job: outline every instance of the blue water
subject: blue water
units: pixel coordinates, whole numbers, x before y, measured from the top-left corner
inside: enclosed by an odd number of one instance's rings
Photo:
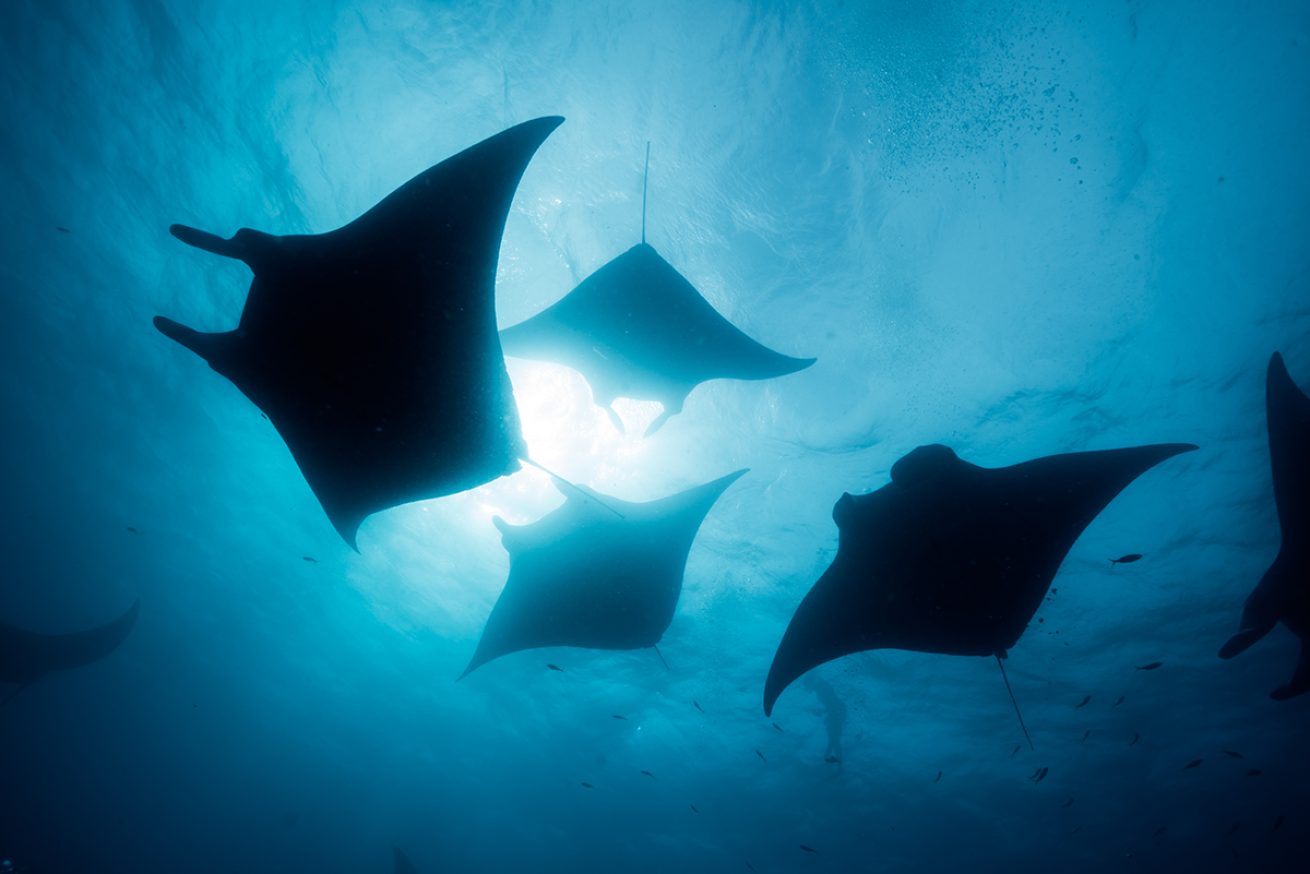
[[[1112,0],[1078,3],[418,2],[10,0],[0,6],[0,550],[0,621],[53,634],[106,622],[141,597],[140,622],[119,650],[88,668],[49,675],[0,710],[0,855],[35,872],[389,872],[396,843],[422,872],[970,871],[1289,871],[1310,847],[1310,695],[1277,704],[1267,694],[1290,677],[1300,643],[1282,626],[1232,662],[1215,657],[1279,545],[1265,440],[1263,371],[1275,349],[1310,388],[1310,103],[1310,8],[1306,4]],[[544,649],[503,657],[456,684],[508,572],[492,514],[526,525],[563,501],[545,476],[530,470],[461,495],[390,509],[363,524],[357,555],[336,535],[275,430],[232,385],[150,326],[156,313],[208,331],[234,328],[250,281],[247,268],[173,240],[168,224],[312,234],[343,225],[417,172],[505,127],[548,113],[567,117],[526,170],[503,237],[496,297],[502,327],[532,316],[640,238],[644,144],[651,142],[647,239],[729,319],[768,346],[818,364],[774,382],[709,382],[650,440],[639,437],[658,405],[621,401],[627,436],[617,433],[578,375],[559,366],[509,361],[528,444],[539,462],[623,500],[650,500],[749,466],[709,515],[692,549],[679,610],[661,646],[669,672],[649,653]],[[764,719],[763,677],[794,608],[836,553],[835,500],[884,485],[892,462],[920,444],[941,442],[989,468],[1060,452],[1176,441],[1202,446],[1141,476],[1082,535],[1006,667],[1037,751],[1025,748],[994,661],[881,650],[829,663],[793,685]],[[1134,551],[1144,560],[1110,569],[1105,559]]]

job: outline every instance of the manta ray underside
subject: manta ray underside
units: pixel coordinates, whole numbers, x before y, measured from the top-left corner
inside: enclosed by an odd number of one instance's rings
[[[1226,660],[1242,652],[1269,632],[1280,619],[1301,641],[1301,652],[1291,681],[1274,690],[1269,697],[1281,701],[1310,691],[1310,400],[1293,382],[1280,354],[1274,352],[1267,371],[1266,404],[1272,478],[1281,531],[1281,547],[1275,559],[1245,603],[1239,631],[1218,652]]]
[[[629,650],[655,646],[671,623],[680,594],[689,550],[703,520],[720,495],[746,471],[740,470],[709,483],[653,502],[631,503],[606,496],[602,501],[593,490],[576,486],[586,497],[566,492],[566,503],[530,526],[513,526],[495,517],[511,562],[508,581],[491,613],[472,660],[460,679],[489,661],[512,652],[547,646],[567,646],[613,650]]]
[[[681,274],[644,241],[600,268],[560,301],[528,320],[501,332],[501,341],[507,356],[562,364],[580,372],[588,382],[596,404],[605,408],[616,428],[624,428],[611,403],[618,397],[661,402],[664,409],[644,433],[649,437],[682,408],[687,396],[698,383],[717,378],[761,380],[783,376],[811,366],[816,359],[797,359],[775,352],[750,338],[720,315]]]
[[[255,275],[236,331],[206,335],[159,316],[153,322],[161,332],[198,354],[256,404],[275,426],[337,531],[354,548],[359,526],[368,515],[403,503],[461,492],[517,470],[526,450],[496,330],[494,284],[501,238],[513,195],[531,156],[563,119],[551,116],[526,122],[487,139],[419,174],[351,223],[325,234],[276,236],[242,228],[230,240],[177,224],[169,229],[179,240],[210,252],[244,261]]]
[[[21,690],[52,671],[73,669],[90,664],[106,656],[118,647],[128,635],[136,622],[139,610],[139,597],[123,615],[104,625],[83,631],[64,634],[43,634],[22,630],[0,622],[0,682],[19,684]]]
[[[1066,555],[1087,525],[1134,479],[1166,458],[1198,448],[1189,444],[1166,444],[1045,457],[1004,468],[988,469],[964,462],[946,445],[920,446],[893,464],[890,484],[866,496],[843,495],[832,512],[840,533],[836,559],[798,606],[775,656],[764,687],[764,712],[769,716],[778,697],[791,682],[822,663],[857,652],[886,648],[945,654],[1005,657],[1033,616]]]

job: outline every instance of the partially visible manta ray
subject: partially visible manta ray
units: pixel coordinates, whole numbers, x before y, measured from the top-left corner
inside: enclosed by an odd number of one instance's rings
[[[501,239],[513,195],[531,157],[563,118],[546,116],[505,130],[422,172],[343,228],[317,235],[275,236],[244,228],[228,239],[177,224],[170,233],[189,245],[246,262],[255,275],[237,329],[224,333],[202,334],[161,316],[153,320],[158,330],[201,356],[260,408],[279,432],[336,530],[355,549],[358,528],[368,515],[403,503],[455,494],[516,471],[527,453],[496,329],[494,287]]]
[[[82,667],[105,657],[119,646],[132,630],[138,616],[140,598],[123,615],[108,623],[88,630],[64,634],[44,634],[22,630],[0,622],[0,682],[19,684],[19,688],[0,702],[1,707],[26,687],[36,682],[49,672]]]
[[[630,650],[656,646],[672,621],[681,590],[688,554],[701,523],[720,495],[747,470],[740,470],[714,481],[656,501],[637,504],[606,497],[602,503],[592,490],[578,486],[584,497],[568,494],[566,503],[530,526],[512,526],[499,517],[493,519],[511,559],[509,578],[490,616],[472,659],[459,680],[490,660],[510,653],[539,647],[566,646],[613,650]],[[599,503],[616,505],[621,519]]]
[[[1045,457],[999,469],[986,469],[963,461],[944,445],[919,446],[891,466],[891,482],[875,492],[857,497],[845,493],[832,510],[840,534],[836,559],[800,603],[780,643],[764,686],[764,712],[769,716],[781,692],[799,676],[825,662],[861,651],[888,648],[953,655],[995,656],[1000,664],[1025,630],[1070,548],[1090,522],[1134,479],[1166,458],[1198,448],[1190,444],[1166,444]]]
[[[501,331],[501,341],[507,356],[562,364],[580,372],[591,388],[594,402],[605,409],[615,427],[623,433],[623,422],[611,405],[616,398],[659,401],[664,409],[644,433],[649,438],[673,415],[681,412],[687,396],[699,383],[712,379],[766,380],[808,368],[816,359],[799,359],[780,354],[756,342],[721,316],[684,276],[663,259],[645,240],[645,188],[643,184],[642,242],[598,269],[561,300],[530,319]]]
[[[1281,545],[1277,557],[1244,603],[1239,632],[1227,641],[1218,654],[1227,660],[1249,648],[1280,621],[1301,640],[1301,651],[1291,681],[1275,689],[1269,697],[1282,701],[1310,691],[1310,565],[1307,561],[1310,550],[1310,399],[1294,383],[1279,352],[1274,352],[1267,371],[1266,388],[1267,423],[1274,494],[1281,530]]]
[[[392,844],[395,860],[395,870],[394,874],[418,874],[417,870],[401,850],[396,846]]]

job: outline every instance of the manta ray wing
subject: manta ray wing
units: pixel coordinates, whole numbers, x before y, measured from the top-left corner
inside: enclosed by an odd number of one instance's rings
[[[569,646],[614,650],[628,650],[656,646],[671,622],[680,594],[688,553],[703,519],[722,493],[746,471],[741,470],[701,486],[653,502],[631,503],[605,497],[603,501],[624,515],[622,519],[596,501],[568,492],[566,503],[531,526],[512,526],[497,517],[495,521],[511,559],[510,576],[489,618],[474,655],[460,679],[485,663],[508,653],[546,646]],[[598,498],[594,491],[579,486],[579,490]]]
[[[776,653],[765,685],[764,708],[768,716],[781,692],[796,678],[826,661],[865,650],[887,648],[956,655],[1001,656],[1018,641],[1073,543],[1099,512],[1139,475],[1167,458],[1197,448],[1189,444],[1160,445],[1045,457],[1005,468],[986,469],[962,461],[947,446],[920,446],[893,465],[890,484],[866,496],[843,495],[832,512],[840,533],[837,557],[797,608]]]
[[[395,860],[395,867],[394,874],[418,874],[417,870],[401,850],[396,846],[392,844]]]
[[[0,622],[0,682],[15,683],[25,685],[35,682],[51,671],[71,669],[84,666],[105,657],[119,646],[134,627],[139,611],[139,597],[123,615],[104,625],[78,632],[50,635],[21,630]]]
[[[417,175],[350,224],[326,234],[278,237],[243,228],[229,240],[176,224],[171,233],[192,246],[244,261],[255,274],[237,330],[206,335],[159,316],[153,321],[160,331],[198,354],[263,410],[281,435],[336,530],[354,548],[359,526],[368,515],[403,503],[457,493],[515,471],[526,451],[495,325],[494,284],[501,238],[513,195],[531,156],[563,119],[552,117],[529,121],[495,135]]]
[[[1310,691],[1310,508],[1310,399],[1293,383],[1281,355],[1275,351],[1268,367],[1266,383],[1266,404],[1272,478],[1281,531],[1281,546],[1276,558],[1244,604],[1240,629],[1220,650],[1220,658],[1230,659],[1256,642],[1280,620],[1301,640],[1301,652],[1291,681],[1270,693],[1275,700],[1284,700]]]
[[[563,364],[580,372],[590,385],[595,403],[607,409],[618,428],[623,428],[611,406],[616,397],[659,401],[665,409],[645,433],[650,436],[671,416],[681,411],[686,397],[697,384],[715,378],[762,380],[786,375],[810,366],[817,359],[797,359],[772,351],[744,334],[714,310],[696,289],[649,245],[642,242],[603,266],[560,301],[528,320],[500,332],[506,355]]]

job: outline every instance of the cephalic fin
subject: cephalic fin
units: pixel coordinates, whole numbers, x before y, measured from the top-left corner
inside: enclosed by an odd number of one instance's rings
[[[1297,665],[1291,682],[1280,687],[1270,694],[1271,699],[1282,701],[1305,693],[1310,690],[1310,644],[1303,640]]]

